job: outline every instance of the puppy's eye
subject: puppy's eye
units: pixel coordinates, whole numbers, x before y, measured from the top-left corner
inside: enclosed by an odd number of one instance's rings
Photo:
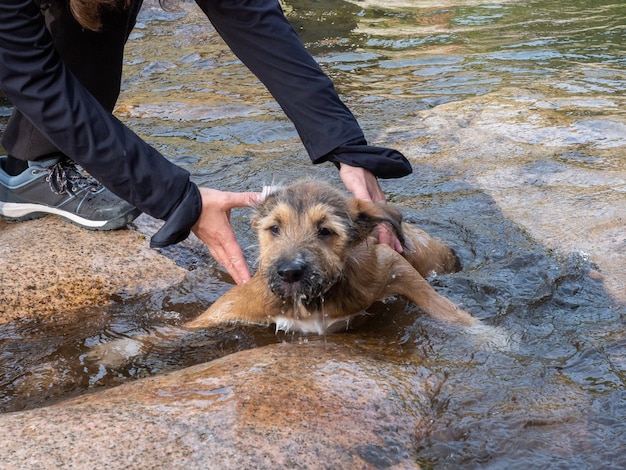
[[[273,225],[268,228],[269,232],[273,235],[278,235],[280,232],[280,227],[277,225]]]
[[[333,233],[331,230],[325,227],[320,227],[318,230],[318,237],[323,239],[326,238],[327,238],[334,234]]]

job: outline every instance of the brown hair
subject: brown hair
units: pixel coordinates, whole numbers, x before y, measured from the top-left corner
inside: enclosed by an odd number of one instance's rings
[[[80,25],[87,29],[94,31],[100,31],[102,27],[101,13],[103,9],[111,9],[126,8],[130,6],[133,0],[69,0],[69,6],[71,12]],[[176,5],[177,0],[159,0],[161,7],[165,9],[172,8]]]

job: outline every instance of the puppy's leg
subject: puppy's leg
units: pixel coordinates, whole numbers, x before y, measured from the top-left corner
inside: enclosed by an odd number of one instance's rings
[[[428,277],[434,274],[440,274],[458,271],[460,267],[456,256],[451,248],[442,241],[431,236],[422,230],[410,224],[403,223],[402,228],[405,238],[405,243],[403,255],[423,277]]]
[[[403,296],[432,316],[441,320],[467,325],[474,325],[481,323],[468,313],[454,305],[451,301],[437,293],[432,287],[408,261],[392,249],[386,245],[376,245],[376,251],[381,276],[386,276],[386,286],[384,291],[386,295],[393,295],[398,294]]]
[[[438,319],[463,325],[467,327],[464,331],[469,332],[481,347],[494,348],[500,350],[509,350],[515,341],[515,337],[503,329],[485,324],[468,313],[454,305],[451,301],[437,293],[419,273],[410,265],[408,261],[386,245],[377,245],[377,253],[381,267],[381,275],[386,271],[389,278],[386,289],[387,295],[399,294],[408,299],[432,316]]]
[[[271,316],[276,313],[276,307],[271,305],[267,297],[267,282],[256,274],[245,284],[235,286],[220,298],[208,309],[197,318],[183,325],[187,329],[194,329],[205,328],[227,323],[242,323],[267,325]]]
[[[168,344],[176,344],[193,330],[235,322],[259,324],[268,324],[268,313],[274,311],[265,305],[264,298],[264,282],[257,277],[253,277],[248,283],[234,287],[221,297],[206,311],[196,319],[186,323],[180,327],[170,326],[164,326],[152,329],[147,333],[122,338],[95,346],[87,355],[85,359],[89,362],[115,369],[122,367],[134,358],[143,356],[154,347],[162,348]]]

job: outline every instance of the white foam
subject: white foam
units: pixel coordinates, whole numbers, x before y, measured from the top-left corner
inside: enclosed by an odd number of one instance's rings
[[[479,323],[465,328],[466,332],[472,335],[472,339],[482,347],[503,351],[511,351],[516,342],[513,334],[503,328],[485,324],[483,323]]]
[[[129,362],[133,358],[143,354],[142,342],[129,338],[121,338],[111,342],[98,344],[86,355],[85,359],[90,362],[102,366],[113,369],[119,368]]]

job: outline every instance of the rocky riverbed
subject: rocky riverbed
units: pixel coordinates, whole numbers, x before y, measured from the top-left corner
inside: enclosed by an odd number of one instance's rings
[[[333,20],[336,5],[307,5],[285,2],[308,43],[361,122],[371,142],[397,147],[413,163],[413,176],[383,182],[383,188],[409,220],[454,246],[464,270],[429,280],[436,289],[503,334],[506,342],[495,345],[458,329],[432,321],[401,299],[381,306],[368,322],[349,332],[324,337],[276,334],[270,329],[237,326],[201,332],[180,343],[155,348],[116,371],[86,361],[93,346],[191,319],[232,286],[232,281],[193,236],[179,246],[157,251],[148,248],[148,239],[161,223],[143,215],[126,230],[107,233],[87,232],[52,216],[19,224],[0,221],[0,384],[1,468],[232,468],[417,468],[518,467],[619,468],[626,465],[626,329],[626,131],[622,4],[608,1],[601,9],[591,2],[445,2],[445,6],[397,1],[351,2],[351,25]],[[189,170],[197,183],[232,190],[256,190],[269,183],[310,175],[340,184],[333,166],[311,167],[292,128],[266,92],[229,53],[190,2],[167,14],[148,1],[129,44],[124,89],[116,114],[168,156]],[[233,212],[233,224],[252,267],[257,251],[249,225],[250,210]],[[326,27],[307,37],[314,16]],[[11,107],[3,101],[0,116],[7,116]],[[164,48],[155,55],[155,40]]]

